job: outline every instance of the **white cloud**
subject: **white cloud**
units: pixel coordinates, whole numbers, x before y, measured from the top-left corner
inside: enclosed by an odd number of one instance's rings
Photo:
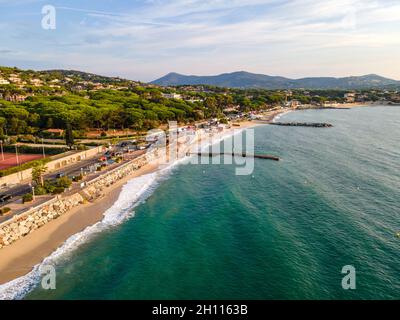
[[[273,70],[275,74],[285,73],[289,76],[308,76],[320,69],[319,75],[346,75],[348,71],[364,69],[364,73],[370,73],[375,66],[379,66],[381,73],[400,78],[400,74],[376,60],[377,55],[386,55],[386,50],[392,50],[392,56],[399,54],[400,36],[400,5],[398,1],[382,0],[331,0],[327,1],[305,0],[282,1],[274,0],[250,0],[246,1],[232,0],[147,0],[146,4],[129,11],[117,11],[91,10],[69,7],[59,7],[60,13],[80,16],[80,23],[68,25],[62,36],[53,41],[53,48],[44,55],[39,47],[34,47],[25,55],[57,63],[62,53],[64,63],[80,68],[109,73],[129,75],[134,78],[149,80],[170,71],[209,73],[227,72],[242,69],[267,73]],[[331,63],[336,60],[347,68],[339,68]],[[39,40],[48,43],[49,39]]]

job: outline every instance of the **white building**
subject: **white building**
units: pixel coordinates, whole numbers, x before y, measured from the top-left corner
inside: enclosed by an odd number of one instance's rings
[[[8,80],[12,83],[17,83],[17,84],[21,83],[21,79],[20,79],[19,75],[15,74],[10,74],[10,77],[9,75]]]
[[[346,101],[346,102],[350,103],[355,102],[355,97],[356,99],[355,93],[346,93],[344,96],[344,97]]]
[[[172,93],[166,93],[168,94],[163,93],[162,95],[164,98],[171,99],[182,99],[182,96],[180,94]]]
[[[37,78],[31,80],[31,84],[33,84],[35,86],[41,86],[43,82],[39,79],[35,79]]]
[[[286,103],[286,107],[287,106],[291,108],[298,108],[300,105],[301,107],[301,105],[300,101],[294,99],[289,101]]]
[[[0,78],[0,85],[6,85],[11,83],[7,80]]]

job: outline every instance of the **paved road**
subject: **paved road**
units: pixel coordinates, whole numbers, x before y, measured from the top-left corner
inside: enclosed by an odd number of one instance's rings
[[[72,164],[71,165],[45,175],[44,174],[44,179],[52,179],[56,178],[57,174],[61,173],[65,173],[67,175],[79,175],[81,168],[85,168],[99,162],[99,156],[92,158],[83,160],[79,162]],[[29,182],[27,182],[7,189],[5,188],[1,189],[1,194],[9,194],[13,196],[13,199],[10,201],[15,201],[19,197],[27,193],[31,192],[31,187]],[[2,203],[1,206],[5,204]]]
[[[98,157],[99,159],[100,155],[90,159],[84,160],[46,175],[45,174],[45,179],[51,179],[56,178],[57,174],[61,172],[68,176],[80,175],[81,171],[81,168],[86,169],[91,166],[99,162]],[[139,150],[128,154],[124,154],[124,161],[121,163],[116,163],[109,165],[101,171],[95,171],[87,174],[84,179],[85,182],[88,182],[109,171],[147,152],[144,150]],[[31,186],[27,183],[26,183],[7,190],[1,193],[3,194],[7,193],[13,195],[13,198],[9,201],[0,205],[0,207],[4,206],[8,203],[17,201],[19,199],[25,194],[31,192]],[[0,223],[5,221],[13,217],[14,215],[19,214],[26,210],[26,208],[22,208],[21,210],[13,210],[10,214],[0,217]],[[70,194],[77,192],[80,188],[80,182],[78,183],[73,183],[70,190],[65,193]],[[34,205],[38,205],[42,202],[49,200],[47,199],[42,199],[38,202],[34,203]]]

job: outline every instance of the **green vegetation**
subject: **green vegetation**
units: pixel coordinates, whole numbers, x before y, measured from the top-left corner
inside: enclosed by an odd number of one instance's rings
[[[28,193],[24,195],[23,195],[22,199],[23,203],[25,203],[33,201],[33,197],[32,193]]]
[[[344,102],[346,90],[307,90],[303,89],[285,90],[250,89],[233,89],[202,85],[196,86],[158,87],[118,78],[104,77],[83,72],[58,70],[38,72],[14,68],[0,67],[0,76],[7,80],[11,74],[18,75],[19,83],[0,85],[0,139],[5,140],[10,137],[17,137],[19,141],[34,142],[43,137],[64,139],[70,148],[74,145],[74,139],[83,137],[89,129],[98,129],[102,138],[106,138],[109,129],[143,131],[158,127],[170,121],[177,121],[182,124],[210,118],[225,118],[225,114],[263,110],[288,103],[292,100],[296,100],[303,104],[321,105],[325,102]],[[375,101],[381,99],[391,99],[392,92],[373,90],[357,90],[359,101]],[[166,98],[166,94],[176,93],[180,99]]]
[[[69,179],[69,178],[65,176],[66,177],[62,177],[58,179],[57,178],[56,185],[57,187],[61,187],[65,189],[70,187],[72,183],[71,179]]]
[[[5,208],[1,208],[0,211],[0,216],[2,216],[11,211],[12,210],[8,207],[3,207]]]
[[[54,188],[52,193],[55,194],[60,194],[64,192],[65,190],[65,188],[58,186],[54,187]]]
[[[32,181],[36,183],[37,186],[39,186],[43,187],[44,185],[43,176],[47,169],[43,163],[38,163],[32,170]]]
[[[18,152],[22,154],[41,154],[43,153],[43,149],[41,146],[35,147],[23,145],[18,145]],[[67,151],[69,149],[65,148],[60,148],[56,147],[52,148],[47,148],[46,146],[45,150],[45,154],[48,155],[56,155]],[[13,145],[8,145],[3,147],[4,152],[10,152],[15,153],[15,146]]]
[[[42,186],[38,185],[40,186],[35,187],[34,192],[35,190],[35,195],[39,195],[37,196],[43,195],[47,195],[45,194],[49,193],[47,189],[43,186]]]
[[[65,189],[69,188],[71,186],[72,182],[71,178],[66,177],[62,177],[55,180],[45,180],[43,186],[35,187],[35,193],[36,195],[55,194],[59,194],[65,191]]]
[[[73,134],[72,127],[69,123],[67,123],[67,127],[65,133],[65,138],[67,146],[71,149],[74,144],[74,138]]]

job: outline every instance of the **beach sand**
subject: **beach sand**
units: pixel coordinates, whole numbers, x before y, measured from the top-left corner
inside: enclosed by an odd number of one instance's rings
[[[118,198],[123,185],[132,178],[156,171],[158,166],[156,163],[150,163],[141,168],[108,188],[106,196],[92,203],[88,203],[74,208],[58,218],[50,222],[23,238],[0,250],[0,284],[3,284],[30,272],[35,265],[39,263],[53,252],[65,242],[69,237],[102,220],[104,216],[104,212],[113,205]]]
[[[108,188],[106,196],[91,203],[87,203],[73,209],[56,219],[51,221],[42,227],[23,238],[0,250],[0,285],[27,274],[33,269],[33,267],[41,262],[64,243],[69,237],[102,220],[104,216],[105,211],[111,207],[117,200],[124,184],[133,178],[149,173],[157,171],[158,167],[158,162],[156,161],[144,166]],[[252,121],[241,121],[240,124],[240,129],[244,129],[261,125]],[[275,111],[267,114],[272,118],[282,112]]]

